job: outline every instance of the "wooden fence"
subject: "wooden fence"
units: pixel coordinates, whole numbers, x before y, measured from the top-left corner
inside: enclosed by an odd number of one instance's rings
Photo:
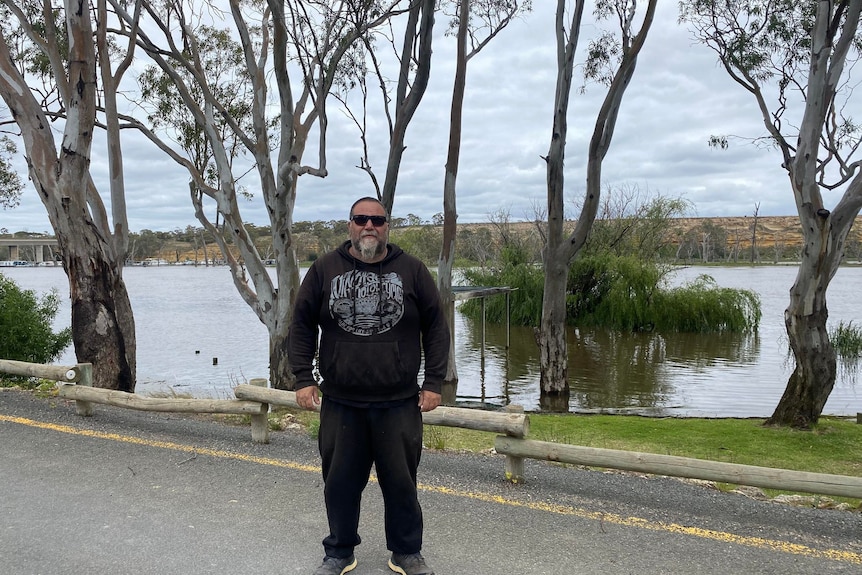
[[[432,411],[423,413],[423,422],[429,425],[455,427],[500,434],[495,439],[496,452],[506,457],[506,478],[515,483],[524,480],[524,462],[525,458],[572,464],[723,482],[767,488],[862,499],[862,477],[844,476],[777,469],[672,456],[577,446],[525,439],[529,430],[529,418],[521,409],[511,406],[505,413],[441,406]],[[267,416],[270,406],[300,408],[293,392],[266,388],[266,379],[254,379],[248,384],[240,384],[234,390],[237,400],[223,400],[168,398],[147,398],[124,392],[92,388],[92,369],[90,363],[66,367],[0,360],[0,372],[42,378],[59,382],[59,396],[75,400],[78,415],[89,416],[94,414],[93,403],[99,403],[140,410],[168,412],[250,414],[252,422],[252,441],[266,444],[269,440]]]

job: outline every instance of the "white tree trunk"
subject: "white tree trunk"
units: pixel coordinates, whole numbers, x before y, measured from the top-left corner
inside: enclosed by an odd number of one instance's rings
[[[66,105],[66,121],[59,151],[52,134],[50,121],[13,63],[5,38],[0,36],[0,91],[21,131],[27,156],[30,175],[56,234],[65,270],[69,278],[72,313],[71,325],[77,360],[93,364],[93,384],[97,387],[134,391],[136,364],[134,322],[128,296],[121,275],[123,254],[118,253],[106,228],[100,199],[89,175],[90,153],[95,123],[96,97],[96,56],[89,11],[70,1],[66,3],[66,22],[69,36],[68,77],[59,53],[49,54],[60,93]],[[49,47],[55,44],[55,37],[43,45]],[[24,19],[20,23],[26,27],[30,24]]]

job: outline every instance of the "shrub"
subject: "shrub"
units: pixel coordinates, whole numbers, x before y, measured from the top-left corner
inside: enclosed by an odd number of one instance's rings
[[[57,359],[72,340],[71,327],[54,334],[52,324],[59,308],[59,297],[56,289],[39,297],[31,290],[23,290],[13,281],[0,274],[0,358],[35,363],[49,363]]]
[[[515,289],[510,294],[510,322],[515,325],[535,326],[539,324],[541,317],[544,282],[543,270],[529,262],[525,252],[521,248],[506,247],[501,252],[502,266],[497,269],[484,269],[474,268],[464,270],[464,276],[469,285],[489,287],[496,286],[505,286]],[[486,319],[492,323],[504,323],[506,319],[506,300],[501,296],[487,298],[485,311]],[[481,317],[482,303],[478,298],[464,302],[459,309],[469,317]]]
[[[668,289],[663,281],[670,268],[637,257],[598,254],[577,258],[569,268],[566,301],[568,323],[577,326],[593,326],[624,331],[649,331],[707,333],[711,332],[750,333],[756,331],[761,317],[759,296],[751,290],[720,288],[710,276],[702,276],[682,287]],[[472,285],[505,286],[517,289],[511,293],[511,311],[510,320],[513,325],[538,325],[541,317],[544,282],[542,269],[528,262],[520,251],[504,249],[502,266],[498,269],[465,271],[465,277]],[[506,319],[505,301],[500,298],[489,298],[486,309],[486,320],[500,324]],[[481,312],[481,303],[471,299],[459,308],[469,317],[478,317]]]

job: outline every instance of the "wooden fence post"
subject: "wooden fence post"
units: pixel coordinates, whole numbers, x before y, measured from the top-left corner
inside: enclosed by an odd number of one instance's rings
[[[78,386],[92,387],[93,382],[92,371],[92,364],[88,363],[77,364],[78,372],[78,378],[76,382]],[[76,413],[80,416],[89,417],[94,415],[94,405],[91,401],[76,400]]]
[[[520,483],[524,480],[524,458],[510,455],[505,455],[505,476],[507,480],[515,484]],[[524,409],[523,406],[515,404],[510,404],[505,407],[506,411],[510,413],[524,413]]]
[[[270,442],[268,421],[269,403],[261,403],[261,413],[251,415],[252,441],[255,443],[262,443],[266,444]],[[267,388],[267,378],[254,378],[248,381],[251,386]]]

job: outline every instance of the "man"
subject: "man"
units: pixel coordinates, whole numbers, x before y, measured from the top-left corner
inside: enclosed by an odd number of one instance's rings
[[[313,575],[341,575],[357,567],[354,549],[361,541],[358,532],[361,497],[373,463],[383,496],[386,542],[391,554],[388,568],[403,575],[434,575],[421,554],[423,521],[416,488],[416,476],[422,448],[422,412],[433,410],[441,403],[440,391],[447,367],[450,334],[435,282],[422,262],[388,241],[388,218],[385,208],[376,198],[364,197],[355,202],[350,210],[349,241],[314,262],[308,271],[299,290],[288,339],[289,360],[296,379],[296,400],[302,408],[313,409],[320,404],[319,448],[322,460],[325,499],[330,533],[323,541],[325,559]],[[313,363],[321,330],[318,367],[322,382],[319,389],[313,375]],[[417,376],[424,352],[424,381],[420,389]]]

